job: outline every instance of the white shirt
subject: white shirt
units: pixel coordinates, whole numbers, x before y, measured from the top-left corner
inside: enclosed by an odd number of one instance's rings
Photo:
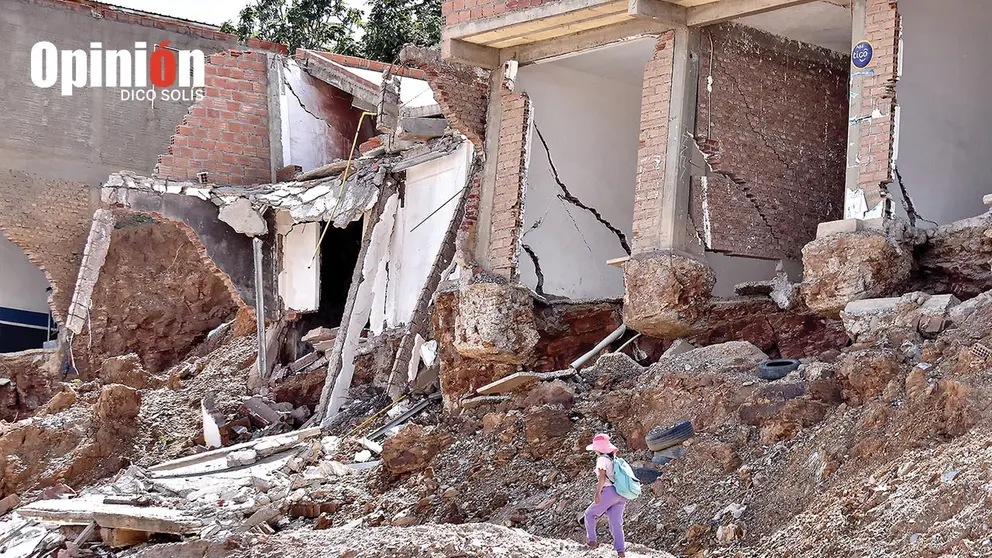
[[[598,471],[601,470],[605,471],[606,475],[606,481],[605,486],[614,486],[613,480],[615,479],[614,472],[614,465],[612,460],[607,455],[601,455],[597,458],[594,473],[596,473],[598,479]]]

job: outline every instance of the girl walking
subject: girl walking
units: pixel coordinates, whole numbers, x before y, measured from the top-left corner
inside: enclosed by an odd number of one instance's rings
[[[597,453],[595,471],[597,478],[597,483],[594,501],[587,509],[585,513],[585,522],[588,544],[590,548],[594,549],[598,547],[596,528],[597,519],[605,513],[608,517],[610,530],[612,535],[614,548],[618,553],[619,558],[625,558],[625,542],[623,524],[623,516],[627,502],[625,498],[619,495],[614,485],[616,480],[614,463],[618,450],[610,441],[608,435],[600,433],[595,436],[592,443],[586,449]]]

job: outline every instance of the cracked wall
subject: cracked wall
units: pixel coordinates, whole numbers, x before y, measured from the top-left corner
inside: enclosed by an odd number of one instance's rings
[[[802,246],[814,238],[818,223],[842,218],[843,213],[848,106],[847,72],[848,59],[825,49],[777,37],[743,26],[727,24],[702,29],[697,118],[695,134],[699,148],[705,153],[705,169],[695,169],[692,184],[692,218],[707,250],[731,255],[773,259],[798,259]]]
[[[283,144],[283,166],[296,165],[307,171],[338,160],[347,160],[354,141],[356,129],[362,110],[352,106],[354,96],[309,75],[295,63],[283,64],[281,89]],[[364,122],[358,141],[360,143],[375,135],[374,119],[368,118]]]
[[[986,52],[992,44],[987,32],[992,20],[988,5],[980,0],[955,0],[939,5],[923,0],[901,0],[899,6],[903,27],[903,71],[897,86],[900,115],[898,140],[897,179],[907,191],[919,216],[917,226],[932,227],[934,223],[945,224],[977,215],[983,211],[982,195],[992,193],[986,156],[992,151],[992,132],[989,127],[992,116],[986,93],[992,86],[992,64],[983,56],[975,57],[971,53]],[[902,215],[906,214],[898,186],[888,189],[897,199],[894,209]]]
[[[528,174],[528,187],[522,243],[525,251],[533,252],[521,258],[522,282],[546,295],[577,299],[618,298],[624,294],[623,272],[605,262],[628,255],[631,251],[643,67],[654,52],[654,38],[627,43],[561,60],[519,68],[515,88],[528,94],[534,103],[534,127]]]

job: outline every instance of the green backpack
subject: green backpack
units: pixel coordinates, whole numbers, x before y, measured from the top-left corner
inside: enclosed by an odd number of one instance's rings
[[[613,483],[616,490],[619,495],[627,500],[633,500],[639,497],[642,491],[640,482],[635,475],[631,467],[623,458],[615,457],[611,454],[607,454],[614,466],[614,476]]]

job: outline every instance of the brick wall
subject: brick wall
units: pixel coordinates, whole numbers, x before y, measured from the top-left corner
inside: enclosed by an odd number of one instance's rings
[[[558,0],[444,0],[442,4],[442,10],[447,26],[468,21],[481,19],[505,13],[553,2]]]
[[[483,153],[490,84],[490,73],[482,69],[460,64],[441,61],[438,49],[425,49],[411,46],[404,49],[400,56],[404,63],[412,64],[423,71],[424,76],[430,85],[434,96],[449,124],[468,138],[474,145],[477,153]]]
[[[514,93],[504,89],[501,96],[502,113],[492,214],[489,253],[491,271],[515,282],[518,277],[519,238],[523,224],[525,195],[527,186],[526,173],[532,110],[531,102],[525,93]]]
[[[848,108],[847,97],[848,59],[827,50],[783,39],[742,26],[728,24],[702,29],[698,105],[695,134],[711,168],[705,178],[692,178],[692,217],[698,233],[710,250],[736,255],[776,259],[799,257],[801,247],[814,238],[818,222],[842,218],[843,209]]]
[[[86,184],[57,180],[45,180],[24,172],[9,170],[0,172],[0,233],[26,253],[30,261],[44,272],[52,287],[52,313],[57,322],[63,323],[68,310],[95,208],[91,203],[90,188]]]
[[[673,65],[674,32],[669,32],[658,39],[653,58],[646,64],[642,89],[641,116],[633,221],[633,241],[632,250],[635,254],[650,251],[658,248],[665,166],[667,151],[669,111]]]
[[[873,73],[864,77],[859,116],[878,114],[882,116],[864,121],[861,125],[859,153],[860,167],[858,185],[865,191],[869,209],[874,208],[880,199],[880,194],[893,179],[891,162],[894,148],[896,94],[895,89],[897,79],[900,18],[895,2],[888,0],[867,0],[865,38],[873,45],[873,58],[869,67]]]
[[[205,69],[205,97],[193,105],[172,137],[166,154],[159,157],[155,170],[156,177],[180,180],[196,180],[198,172],[207,171],[209,182],[219,184],[243,185],[271,182],[267,97],[266,92],[266,54],[253,52],[229,51],[212,55]]]

